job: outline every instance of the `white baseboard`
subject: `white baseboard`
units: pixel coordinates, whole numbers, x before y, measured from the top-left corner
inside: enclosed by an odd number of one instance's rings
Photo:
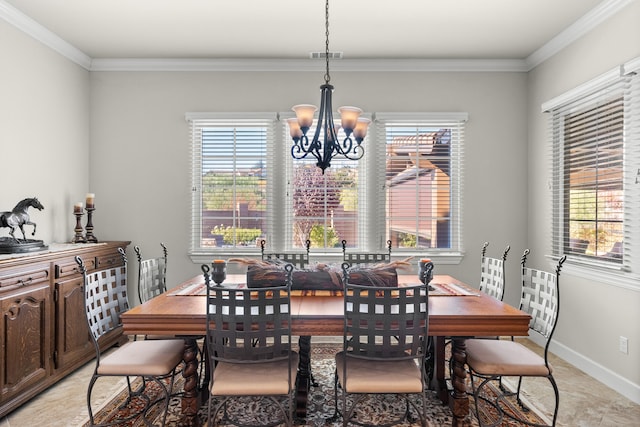
[[[637,404],[640,404],[640,385],[634,383],[603,366],[565,346],[553,340],[552,340],[549,351],[592,377]],[[534,336],[530,336],[529,339],[539,345],[544,346],[543,341]]]

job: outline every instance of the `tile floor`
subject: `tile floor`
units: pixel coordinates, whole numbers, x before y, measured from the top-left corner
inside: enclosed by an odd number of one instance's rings
[[[560,391],[561,401],[557,426],[584,427],[604,427],[635,426],[640,425],[640,406],[625,398],[557,357],[551,359],[555,368],[556,378]],[[86,404],[86,389],[89,377],[94,366],[91,362],[18,409],[0,420],[0,427],[79,427],[87,417]],[[553,392],[547,380],[529,379],[524,385],[526,394],[543,410],[551,411],[553,407]],[[103,379],[97,383],[94,393],[96,401],[102,401],[109,398],[125,384],[120,380]],[[527,340],[522,340],[534,347],[538,347]]]

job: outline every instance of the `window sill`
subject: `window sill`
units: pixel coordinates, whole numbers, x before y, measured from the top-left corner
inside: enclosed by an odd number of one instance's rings
[[[563,265],[560,274],[570,275],[603,283],[609,285],[640,292],[640,277],[632,273],[628,272],[622,271],[621,266],[596,265],[575,259],[568,256],[566,261]],[[558,259],[547,255],[547,258],[554,269]]]

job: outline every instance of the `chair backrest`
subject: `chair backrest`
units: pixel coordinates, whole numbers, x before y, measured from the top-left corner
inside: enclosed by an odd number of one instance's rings
[[[481,274],[479,290],[496,299],[502,301],[504,296],[505,284],[505,264],[508,253],[510,249],[509,245],[506,246],[501,259],[488,257],[486,255],[486,250],[489,243],[485,242],[482,249],[481,266]]]
[[[344,350],[348,356],[366,358],[400,359],[422,357],[426,354],[428,327],[428,293],[425,284],[407,287],[378,287],[349,284],[349,263],[342,264],[344,280]]]
[[[214,362],[220,361],[249,363],[288,358],[291,348],[291,313],[290,304],[292,265],[285,265],[286,276],[285,286],[262,288],[228,288],[217,286],[210,281],[207,264],[202,266],[207,290],[207,339],[210,359]]]
[[[387,252],[362,252],[358,253],[354,252],[347,252],[347,241],[342,239],[343,261],[347,262],[351,264],[366,264],[386,262],[390,262],[391,258],[392,243],[390,239],[387,242]]]
[[[127,297],[127,259],[123,248],[117,248],[125,263],[121,266],[95,272],[88,273],[81,257],[77,256],[75,258],[84,279],[85,311],[88,325],[96,350],[99,355],[99,338],[109,332],[121,326],[120,315],[130,309]]]
[[[160,243],[163,250],[163,256],[155,258],[143,259],[141,253],[139,246],[135,246],[134,248],[138,261],[138,296],[141,304],[166,291],[167,252],[166,246],[162,243]]]
[[[278,259],[284,262],[293,264],[296,267],[303,269],[309,265],[309,256],[311,241],[307,239],[305,243],[306,252],[284,252],[280,253],[272,252],[265,252],[265,247],[266,241],[262,239],[260,243],[261,247],[262,260],[267,260]]]
[[[526,267],[526,257],[531,252],[527,248],[523,254],[521,262],[522,270],[522,293],[520,305],[520,309],[531,315],[531,319],[529,329],[538,333],[546,340],[545,355],[557,323],[559,312],[560,303],[559,282],[559,276],[562,265],[566,259],[566,256],[561,257],[558,261],[555,272],[551,273],[546,271]]]

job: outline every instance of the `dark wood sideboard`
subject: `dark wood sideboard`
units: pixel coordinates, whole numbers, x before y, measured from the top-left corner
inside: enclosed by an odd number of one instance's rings
[[[90,340],[84,309],[83,280],[75,261],[75,256],[81,256],[89,272],[105,270],[124,264],[117,248],[125,248],[131,243],[126,240],[92,244],[50,244],[48,250],[27,254],[0,255],[0,305],[2,315],[0,319],[0,417],[4,416],[81,366],[96,356]],[[108,337],[103,343],[106,348],[127,340],[121,330]]]

